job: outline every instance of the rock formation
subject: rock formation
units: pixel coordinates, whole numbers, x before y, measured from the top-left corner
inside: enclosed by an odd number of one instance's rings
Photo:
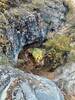
[[[63,67],[61,67],[56,70],[56,75],[54,76],[57,76],[55,80],[57,85],[62,89],[60,90],[62,90],[68,95],[71,97],[73,97],[75,94],[75,63],[71,62],[73,63],[69,63],[67,64]],[[69,99],[71,100],[71,98]],[[72,98],[72,100],[73,100],[73,99]]]
[[[60,33],[60,36],[63,32],[63,28],[61,31],[57,31],[60,30],[63,26],[65,27],[66,17],[67,11],[68,13],[68,8],[64,1],[65,0],[13,0],[0,0],[0,100],[64,100],[63,92],[68,95],[75,95],[75,84],[74,77],[75,79],[74,72],[75,74],[74,70],[75,64],[73,63],[68,65],[68,67],[62,67],[57,69],[56,73],[57,78],[53,81],[51,81],[43,77],[39,77],[39,76],[27,73],[18,69],[13,68],[16,66],[11,66],[10,62],[12,61],[14,64],[13,59],[16,63],[21,50],[23,49],[25,50],[24,46],[25,47],[32,45],[35,43],[36,45],[36,43],[40,45],[44,43],[42,42],[47,39],[49,39],[48,34],[50,31],[52,36],[54,35],[52,34],[54,31],[54,34],[58,32]],[[61,60],[62,55],[65,59],[67,56],[68,58],[67,54],[63,54],[63,50],[61,50],[60,51],[61,48],[64,48],[63,44],[65,44],[65,42],[62,43],[60,38],[60,45],[56,44],[55,47],[57,46],[60,48],[60,49],[59,49],[57,47],[58,54],[57,56],[55,53],[57,53],[52,47],[52,51],[50,51],[51,47],[54,45],[52,44],[52,46],[49,43],[49,51],[48,53],[49,57],[48,56],[44,56],[50,60],[47,59],[44,61],[48,61],[46,62],[46,66],[48,69],[48,65],[49,67],[52,60],[52,62],[52,67],[56,68],[57,68],[57,61],[59,66],[60,65],[59,62],[60,60],[62,65],[63,64]],[[36,58],[34,55],[35,55],[35,51],[32,53],[35,59],[39,58],[38,59],[38,63],[37,66],[41,64],[43,65],[42,57],[37,55]],[[38,50],[36,50],[38,54],[42,54],[45,52],[39,52],[40,47]],[[52,43],[58,43],[54,38],[54,40],[56,41]],[[63,40],[62,38],[62,41],[65,40],[66,34]],[[73,27],[75,27],[75,23],[73,23]],[[27,55],[25,55],[26,59],[27,61]],[[39,64],[39,59],[42,62],[40,63]],[[43,50],[45,46],[46,45],[43,45]],[[48,47],[44,50],[47,51]],[[51,52],[54,53],[53,55],[51,55]],[[30,51],[28,51],[28,54],[30,54]],[[54,60],[53,60],[55,57],[56,55],[56,59]],[[66,45],[66,49],[67,47],[69,45]],[[35,61],[35,65],[37,62],[37,61]],[[58,88],[57,85],[58,85],[60,87]],[[69,24],[66,24],[67,27],[68,25]],[[70,32],[69,30],[69,34],[71,34]],[[66,60],[67,62],[66,58],[63,62]],[[60,88],[62,91],[59,90],[59,89]],[[62,51],[62,54],[61,55],[61,51]],[[11,61],[9,61],[10,58]],[[28,60],[27,63],[29,63]],[[53,66],[54,63],[55,66]],[[70,20],[70,17],[69,20],[67,22]],[[73,31],[72,34],[74,31],[73,29]],[[51,61],[50,58],[51,56]],[[60,55],[60,59],[59,57]]]
[[[61,1],[57,0],[44,0],[46,1],[42,0],[41,2],[36,0],[24,0],[26,1],[22,0],[15,0],[14,2],[11,0],[6,0],[6,2],[1,1],[1,3],[7,5],[11,7],[6,8],[6,10],[0,12],[0,32],[5,35],[6,35],[8,39],[11,43],[12,44],[10,52],[9,52],[12,58],[16,61],[18,56],[18,54],[23,47],[24,46],[25,46],[32,43],[36,42],[36,41],[40,43],[46,38],[46,34],[50,31],[56,31],[62,26],[65,24],[66,18],[65,18],[66,16],[67,8],[62,0]],[[27,3],[27,1],[32,1],[29,3]],[[15,5],[16,4],[18,5]]]
[[[62,94],[56,85],[51,81],[43,77],[36,76],[32,74],[25,73],[17,69],[12,68],[10,65],[6,66],[4,65],[0,65],[0,100],[64,100],[64,98]]]

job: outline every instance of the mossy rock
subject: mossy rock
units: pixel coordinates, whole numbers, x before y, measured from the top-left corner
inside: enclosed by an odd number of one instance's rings
[[[44,44],[46,48],[50,48],[50,47],[55,49],[57,51],[70,51],[71,50],[70,43],[70,38],[68,36],[64,35],[57,35],[52,39],[50,39],[45,43]]]
[[[42,48],[43,46],[39,48],[31,48],[31,52],[30,52],[34,58],[37,63],[39,64],[39,62],[43,61],[43,65],[41,66],[44,66],[46,68],[47,67],[50,71],[55,69],[59,66],[66,63],[68,60],[68,55],[70,52],[72,48],[70,46],[70,37],[69,37],[65,35],[58,35],[56,36],[52,39],[47,40],[43,45],[44,45],[44,48]]]
[[[38,48],[33,48],[31,49],[30,50],[30,51],[36,62],[40,62],[43,58],[45,53],[45,50]]]
[[[7,5],[8,0],[0,0],[0,11],[2,11],[2,12],[6,10],[8,7],[8,3]]]
[[[8,57],[3,54],[0,54],[0,65],[6,65],[10,64],[10,62],[8,58]]]

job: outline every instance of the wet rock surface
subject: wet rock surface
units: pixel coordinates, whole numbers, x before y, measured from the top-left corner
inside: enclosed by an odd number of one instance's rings
[[[64,100],[64,98],[57,86],[51,81],[43,77],[36,76],[32,74],[25,73],[17,69],[15,69],[11,67],[9,66],[11,65],[6,66],[2,65],[0,65],[0,100],[12,100],[10,99],[15,100]]]

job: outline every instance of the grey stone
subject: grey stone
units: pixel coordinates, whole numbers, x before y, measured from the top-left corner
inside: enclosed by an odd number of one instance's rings
[[[64,100],[64,98],[61,92],[55,84],[51,81],[43,77],[41,77],[31,74],[25,73],[17,69],[13,68],[9,65],[8,66],[2,65],[0,65],[0,100],[6,100],[10,99],[15,100]]]
[[[3,30],[4,33],[2,33],[6,36],[7,36],[8,39],[11,43],[12,44],[11,49],[9,52],[9,56],[10,54],[11,56],[12,57],[14,61],[16,61],[19,53],[20,51],[23,47],[24,46],[25,46],[32,43],[37,42],[42,43],[45,38],[46,34],[46,28],[43,21],[42,20],[40,16],[41,15],[36,14],[38,13],[32,13],[25,10],[27,9],[23,8],[15,8],[17,9],[13,8],[15,9],[10,9],[9,11],[5,13],[7,17],[6,19],[5,17],[6,21],[5,31]]]
[[[66,16],[68,9],[64,2],[62,1],[64,0],[60,1],[62,0],[45,0],[44,5],[44,6],[40,8],[41,17],[42,17],[44,21],[48,24],[48,31],[53,31],[51,32],[55,31],[59,31],[57,30],[64,25],[66,21]]]
[[[56,75],[54,76],[57,76],[55,80],[56,84],[60,87],[58,88],[62,88],[60,89],[62,90],[69,95],[74,96],[75,94],[75,63],[71,62],[73,63],[69,63],[67,64],[63,67],[58,68],[56,72]]]

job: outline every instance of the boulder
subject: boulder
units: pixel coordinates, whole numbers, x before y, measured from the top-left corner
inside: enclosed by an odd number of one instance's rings
[[[55,84],[51,81],[43,77],[40,77],[32,74],[26,73],[23,72],[17,69],[13,68],[9,65],[8,66],[4,65],[0,65],[0,100],[64,100],[64,98],[61,92]]]
[[[60,90],[63,90],[67,95],[71,96],[75,96],[75,63],[72,62],[67,64],[63,67],[61,67],[56,70],[56,72],[55,76],[57,76],[55,79],[56,84],[62,89]],[[71,100],[71,99],[70,98],[70,100]]]

